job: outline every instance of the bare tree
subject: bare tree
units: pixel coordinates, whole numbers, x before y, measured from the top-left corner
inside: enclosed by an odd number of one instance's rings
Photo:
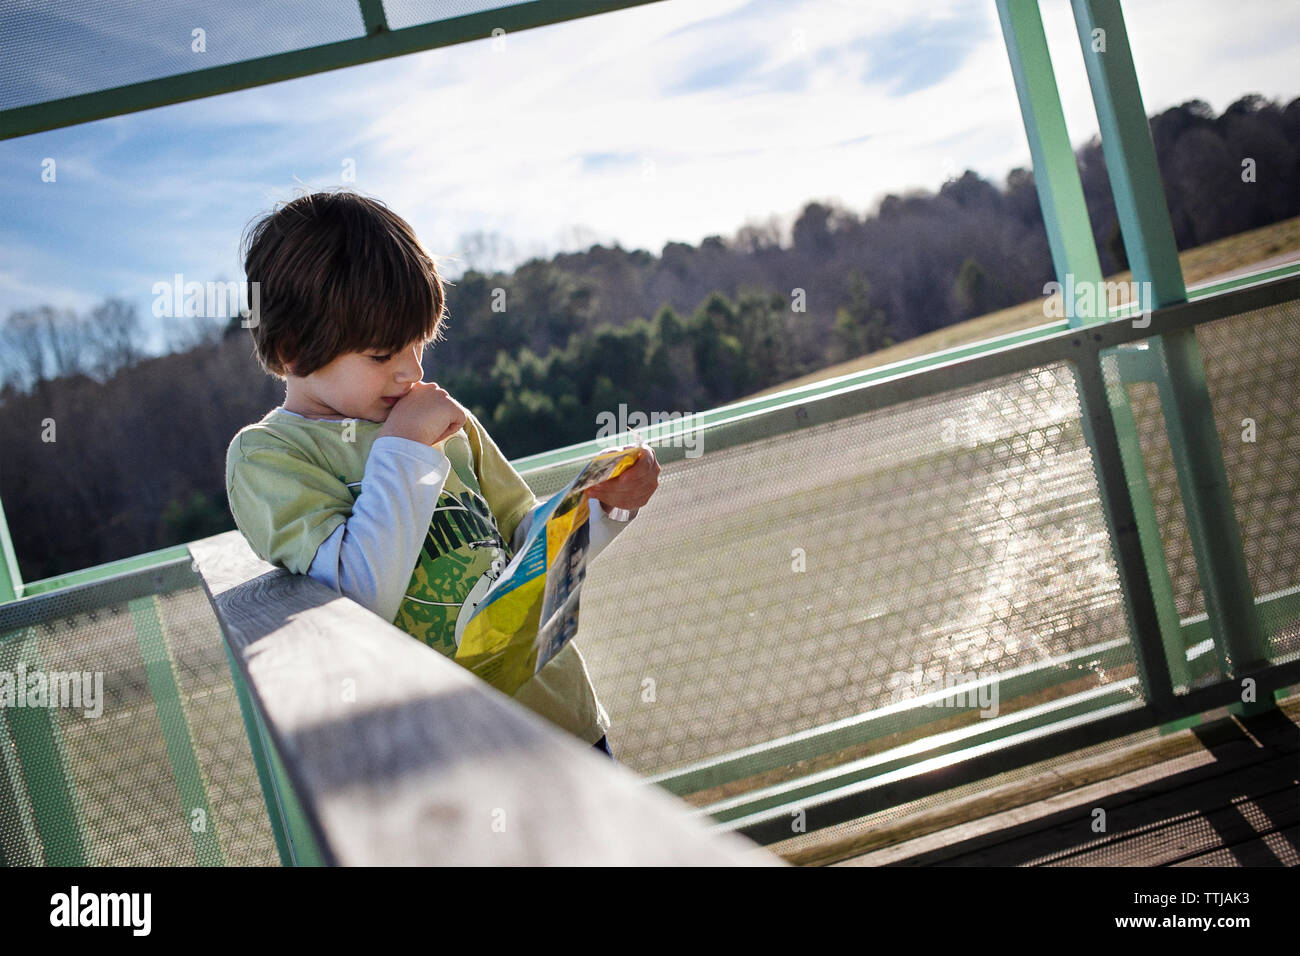
[[[736,232],[735,243],[737,248],[747,254],[755,254],[780,250],[785,229],[782,218],[774,213],[766,219],[758,222],[747,222]]]
[[[120,369],[134,365],[145,356],[139,318],[135,307],[120,299],[110,298],[94,308],[84,325],[85,335],[89,346],[91,371],[102,380],[109,378]]]
[[[49,377],[51,364],[49,334],[54,325],[54,308],[47,306],[12,312],[7,319],[4,329],[4,347],[3,352],[6,380],[25,390]]]
[[[42,306],[39,310],[44,343],[52,360],[54,378],[85,373],[87,369],[87,351],[82,318],[72,309],[57,310],[48,306]]]
[[[226,317],[196,316],[176,316],[163,319],[165,347],[168,353],[183,353],[204,345],[219,344],[230,321]]]
[[[487,274],[491,274],[506,268],[517,258],[517,250],[513,242],[499,233],[477,231],[461,235],[454,261],[460,266],[459,274],[472,270]]]
[[[558,251],[586,251],[602,240],[599,234],[589,227],[581,224],[570,224],[558,230],[555,235],[555,246]]]

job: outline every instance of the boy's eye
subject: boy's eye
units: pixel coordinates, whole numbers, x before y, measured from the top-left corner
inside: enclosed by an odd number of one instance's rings
[[[385,363],[391,359],[392,355],[371,355],[372,359],[380,363]]]

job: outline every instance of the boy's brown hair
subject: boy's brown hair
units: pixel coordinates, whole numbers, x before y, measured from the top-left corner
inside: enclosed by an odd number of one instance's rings
[[[251,227],[241,243],[248,283],[258,282],[259,306],[251,330],[259,362],[268,373],[280,378],[310,375],[344,353],[370,351],[397,352],[418,340],[428,344],[441,337],[446,294],[434,260],[423,248],[410,225],[381,202],[345,189],[306,194],[280,205]]]

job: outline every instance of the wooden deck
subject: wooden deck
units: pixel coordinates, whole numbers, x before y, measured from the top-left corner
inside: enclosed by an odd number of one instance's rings
[[[805,865],[894,866],[1300,866],[1300,696],[1293,695],[1269,713],[1244,719],[1219,712],[1196,727],[1140,742],[1120,741],[1087,759],[1058,761],[1018,781],[900,818],[867,832],[782,855]],[[1093,830],[1098,808],[1105,812],[1104,831]]]

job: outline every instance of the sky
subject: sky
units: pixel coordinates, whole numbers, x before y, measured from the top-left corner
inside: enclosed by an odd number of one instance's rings
[[[833,200],[863,214],[889,193],[937,186],[968,168],[1001,185],[1009,169],[1031,165],[994,0],[664,0],[593,17],[0,142],[0,316],[44,304],[85,312],[111,295],[135,304],[150,334],[149,350],[161,349],[164,320],[152,317],[158,282],[241,280],[240,236],[255,219],[304,190],[346,185],[380,199],[408,220],[453,279],[469,260],[471,233],[498,233],[509,245],[497,266],[601,242],[659,253],[667,241],[698,242],[776,217],[784,235],[808,201]],[[75,14],[53,14],[34,0],[20,0],[0,32],[0,105],[69,91],[66,65],[123,83],[140,56],[175,70],[270,51],[270,38],[291,33],[307,44],[344,37],[354,0],[281,4],[263,24],[238,17],[205,26],[208,50],[192,53],[188,16],[162,3],[150,24],[123,23],[110,0],[86,0]],[[1248,92],[1288,102],[1300,93],[1300,4],[1286,0],[1126,0],[1124,11],[1147,113],[1199,98],[1218,111]],[[1098,129],[1068,0],[1039,2],[1071,139],[1079,147]],[[393,26],[428,8],[427,0],[388,0]],[[43,181],[52,159],[55,181]]]

